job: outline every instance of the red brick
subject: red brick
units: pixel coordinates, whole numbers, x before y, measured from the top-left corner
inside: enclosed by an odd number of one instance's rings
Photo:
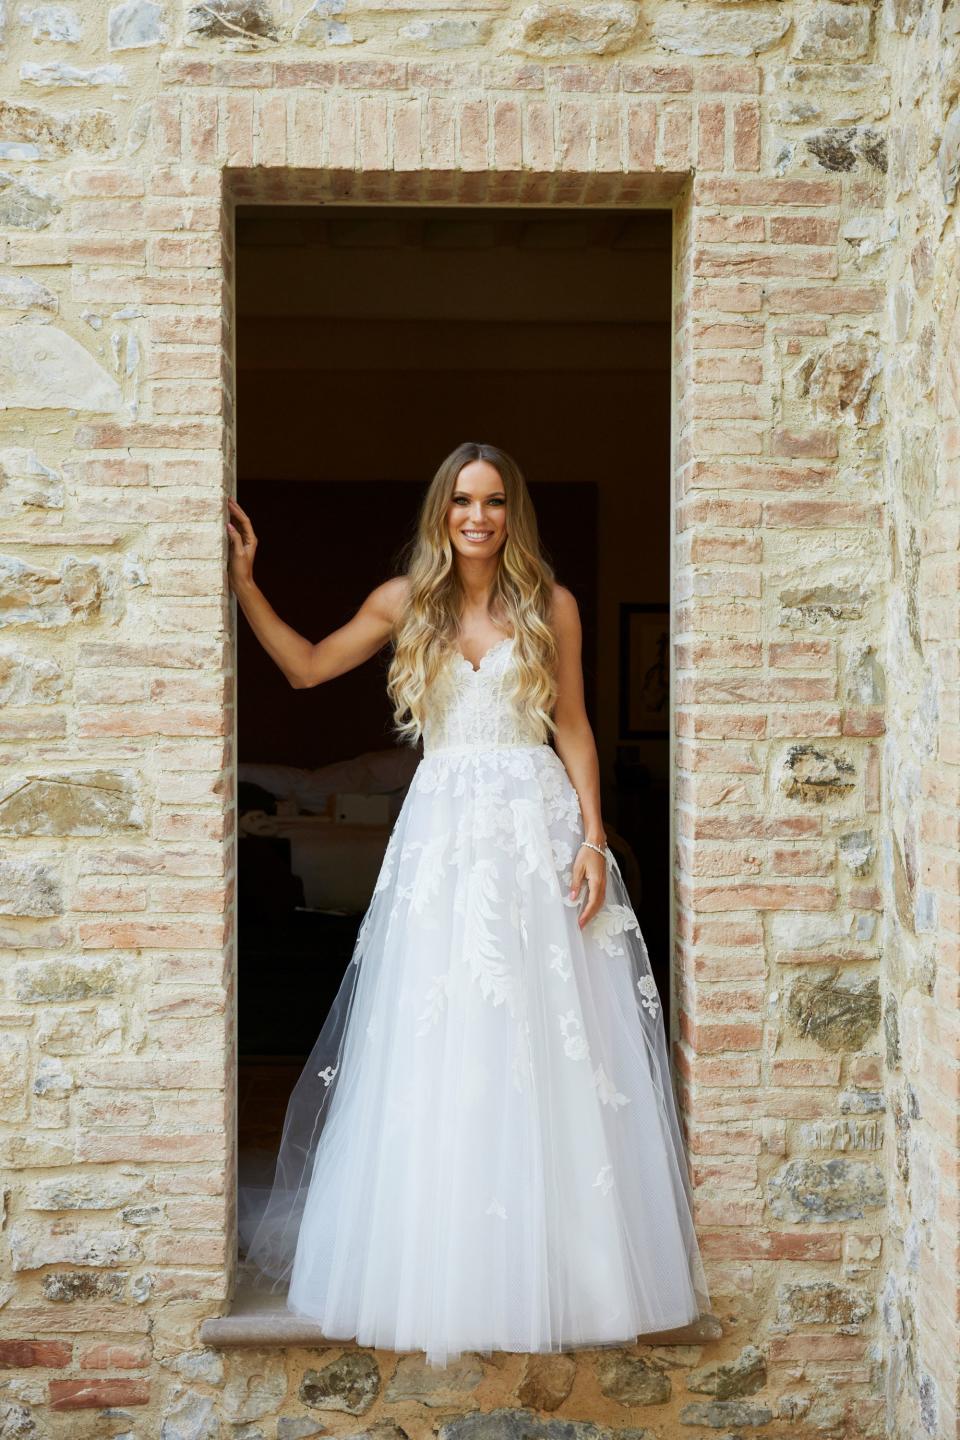
[[[625,92],[689,92],[693,87],[693,74],[690,67],[647,64],[625,64],[620,67],[621,87]]]
[[[50,1407],[53,1411],[144,1405],[150,1402],[150,1387],[147,1380],[91,1378],[87,1379],[51,1381],[49,1385]]]
[[[697,106],[697,166],[699,171],[723,170],[725,157],[725,139],[726,107],[722,102],[706,101]],[[722,236],[717,233],[702,233],[702,227],[709,226],[712,219],[719,221],[717,229],[725,223],[720,217],[701,217],[699,224],[701,228],[701,238],[707,239],[734,238],[763,239],[763,222],[761,217],[749,217],[750,224],[745,227],[752,231],[754,225],[758,226],[760,234],[752,233],[742,236]],[[731,216],[730,224],[735,226],[738,222]]]
[[[734,1233],[707,1231],[700,1237],[701,1245],[705,1257],[716,1259],[745,1259],[802,1262],[817,1262],[838,1261],[841,1256],[841,1235],[835,1232],[796,1232],[764,1231],[754,1226]]]
[[[71,1343],[55,1340],[22,1340],[2,1339],[0,1343],[0,1369],[15,1369],[37,1367],[60,1368],[69,1364],[72,1357],[72,1347]]]
[[[343,87],[370,89],[405,89],[407,85],[407,68],[405,62],[382,59],[340,61],[337,68],[337,82]]]
[[[224,942],[224,925],[210,921],[170,922],[132,922],[125,924],[112,921],[108,922],[79,922],[78,931],[82,949],[198,949],[219,947]]]
[[[816,430],[799,432],[778,428],[771,433],[771,454],[796,458],[834,458],[838,452],[838,444],[835,430]],[[779,514],[785,517],[779,523],[794,523],[788,518],[792,511],[783,509],[779,511],[768,504],[764,511],[775,517]],[[804,502],[788,502],[796,507]]]
[[[840,1057],[821,1056],[813,1059],[774,1058],[771,1063],[771,1079],[774,1084],[788,1086],[822,1086],[834,1087],[840,1084]]]
[[[107,1133],[96,1134],[86,1130],[78,1137],[76,1159],[100,1163],[113,1161],[152,1162],[213,1162],[223,1157],[224,1138],[215,1134],[203,1133],[192,1135],[151,1135],[142,1133],[126,1134]]]
[[[81,1369],[111,1370],[120,1369],[140,1369],[150,1364],[151,1348],[148,1341],[137,1345],[124,1345],[104,1343],[96,1344],[82,1350],[79,1359]]]
[[[741,171],[754,171],[760,169],[760,115],[758,102],[753,101],[737,103],[733,108],[733,119],[734,123],[733,138],[734,169]]]
[[[838,204],[841,198],[841,186],[839,180],[717,178],[705,177],[694,182],[694,200],[701,204],[717,204],[735,206],[752,205],[756,206],[797,204],[807,206]]]
[[[770,313],[782,313],[797,312],[805,314],[855,314],[870,313],[879,310],[882,304],[882,287],[869,285],[855,286],[832,284],[820,286],[780,287],[772,286],[768,289],[766,297],[767,308]]]

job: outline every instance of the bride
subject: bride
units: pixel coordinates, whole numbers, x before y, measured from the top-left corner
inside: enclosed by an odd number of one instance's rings
[[[349,622],[313,644],[280,620],[252,578],[257,538],[241,507],[231,500],[229,581],[255,635],[295,689],[326,683],[393,645],[386,685],[401,738],[424,749],[394,826],[344,980],[288,1104],[272,1186],[247,1246],[248,1263],[273,1286],[287,1286],[287,1309],[316,1321],[325,1336],[390,1350],[422,1350],[433,1367],[469,1351],[550,1351],[633,1342],[638,1335],[685,1326],[709,1310],[657,991],[640,930],[602,826],[597,750],[584,708],[579,611],[571,591],[556,583],[540,547],[534,511],[518,464],[494,445],[463,443],[440,464],[424,498],[406,572],[374,588]]]

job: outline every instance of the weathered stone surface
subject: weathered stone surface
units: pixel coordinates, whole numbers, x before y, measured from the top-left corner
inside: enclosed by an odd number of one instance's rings
[[[849,418],[860,424],[864,421],[874,382],[879,372],[880,364],[878,344],[874,337],[857,336],[847,332],[824,349],[806,360],[801,368],[800,394],[811,399],[813,412],[817,417],[830,419]]]
[[[108,23],[108,45],[110,50],[115,51],[143,48],[163,43],[166,38],[166,27],[164,21],[164,7],[153,0],[126,0],[110,9]]]
[[[801,1126],[798,1132],[798,1144],[807,1150],[845,1151],[875,1151],[881,1148],[883,1143],[883,1132],[882,1123],[876,1120],[861,1120],[841,1119],[812,1122]]]
[[[653,1440],[652,1432],[633,1428],[622,1430],[597,1425],[592,1422],[540,1417],[529,1409],[502,1407],[488,1411],[456,1416],[443,1422],[438,1430],[438,1440],[614,1440]]]
[[[576,1374],[576,1363],[572,1355],[558,1354],[531,1355],[526,1359],[523,1377],[517,1392],[517,1397],[521,1404],[537,1410],[553,1411],[569,1396]]]
[[[879,981],[874,978],[859,982],[841,975],[835,968],[822,978],[799,977],[790,987],[787,1005],[787,1020],[796,1033],[805,1038],[812,1038],[825,1049],[834,1052],[849,1052],[858,1050],[879,1028],[881,1012]]]
[[[122,1037],[122,1017],[119,1010],[112,1006],[97,1005],[95,1009],[83,1010],[72,1008],[64,1010],[46,1009],[38,1019],[37,1036],[38,1048],[51,1054],[63,1056],[80,1055],[87,1057],[98,1054],[116,1053],[120,1048]]]
[[[793,1223],[826,1223],[863,1218],[867,1212],[882,1207],[886,1199],[885,1181],[882,1169],[871,1162],[838,1158],[825,1161],[802,1158],[788,1162],[770,1178],[767,1188],[769,1208],[777,1218]]]
[[[306,1416],[280,1417],[277,1424],[277,1440],[310,1440],[314,1437],[326,1433],[325,1425],[314,1418]],[[391,1425],[392,1430],[400,1432],[396,1437],[384,1437],[384,1440],[407,1440],[406,1433],[390,1422],[384,1422],[385,1425]]]
[[[872,645],[859,642],[852,647],[846,659],[844,693],[850,703],[865,707],[882,705],[886,692],[884,671]]]
[[[2,645],[0,649],[0,705],[9,706],[40,705],[49,704],[60,696],[64,688],[63,674],[56,662],[39,657],[33,657],[10,646]]]
[[[145,1186],[145,1177],[141,1175],[99,1177],[82,1173],[33,1182],[27,1190],[25,1200],[28,1209],[42,1211],[114,1209],[129,1203],[141,1194]]]
[[[41,1282],[44,1296],[49,1302],[70,1303],[102,1299],[117,1300],[123,1298],[127,1277],[122,1273],[98,1273],[90,1271],[51,1272],[43,1276]]]
[[[7,172],[0,172],[0,227],[34,230],[44,229],[63,208],[55,195],[39,189]],[[5,382],[4,352],[0,350],[0,381]],[[2,401],[0,408],[4,408]]]
[[[160,1440],[220,1440],[222,1432],[214,1398],[190,1390],[175,1398],[165,1413],[160,1430]]]
[[[373,1422],[368,1428],[355,1438],[355,1440],[408,1440],[407,1432],[393,1420],[386,1419]]]
[[[780,624],[788,627],[795,626],[817,628],[824,622],[834,621],[843,622],[862,618],[867,597],[858,587],[838,585],[814,585],[807,587],[787,589],[780,594]]]
[[[883,1019],[886,1051],[885,1058],[887,1066],[891,1070],[899,1067],[901,1059],[898,1006],[895,997],[888,994],[885,1001]]]
[[[598,1354],[596,1366],[598,1383],[601,1391],[605,1396],[622,1404],[639,1406],[661,1404],[670,1399],[672,1388],[670,1377],[659,1367],[646,1360],[615,1349]]]
[[[60,1263],[96,1267],[106,1267],[141,1258],[140,1246],[128,1232],[119,1230],[85,1231],[61,1224],[43,1224],[28,1220],[20,1220],[11,1224],[9,1238],[11,1262],[14,1271],[39,1269],[46,1265]]]
[[[59,473],[41,463],[35,450],[25,447],[10,447],[0,451],[0,518],[22,515],[23,511],[62,509],[64,501],[64,487]]]
[[[838,1108],[842,1114],[864,1114],[883,1113],[886,1108],[885,1098],[882,1092],[862,1089],[852,1089],[839,1092],[838,1098]]]
[[[16,966],[13,973],[13,986],[16,997],[25,1003],[42,1003],[61,1000],[81,1000],[114,994],[119,984],[120,970],[118,961],[83,957],[73,960],[55,959],[22,963]]]
[[[399,36],[404,40],[433,51],[456,49],[485,44],[489,38],[493,26],[487,18],[469,17],[457,18],[418,19],[400,27]]]
[[[170,1368],[189,1381],[201,1381],[208,1384],[219,1385],[223,1382],[224,1374],[223,1354],[219,1351],[207,1348],[203,1348],[180,1353],[168,1362]]]
[[[63,899],[60,879],[56,869],[42,862],[16,858],[0,854],[0,914],[19,916],[46,917],[63,913]]]
[[[141,830],[144,821],[132,772],[92,770],[9,781],[0,800],[0,835],[95,836],[117,831]]]
[[[61,561],[59,571],[32,565],[10,556],[0,556],[0,626],[19,626],[58,627],[74,621],[84,622],[98,617],[111,586],[111,579],[102,565],[95,561],[83,561],[70,557]]]
[[[288,1385],[286,1370],[282,1354],[257,1356],[253,1367],[246,1357],[230,1354],[227,1361],[228,1369],[222,1409],[224,1416],[235,1423],[256,1421],[276,1412],[286,1397]]]
[[[853,170],[861,159],[870,168],[880,173],[885,173],[887,168],[887,144],[884,132],[873,127],[848,126],[844,127],[828,127],[804,137],[806,148],[823,169],[834,172],[847,172]]]
[[[32,85],[39,89],[50,90],[66,87],[81,88],[95,88],[103,86],[125,86],[128,82],[126,72],[121,65],[109,64],[86,68],[73,66],[61,61],[25,62],[20,64],[20,78],[22,82]]]
[[[468,1354],[449,1361],[446,1367],[433,1367],[418,1355],[401,1356],[384,1392],[384,1399],[388,1401],[415,1400],[430,1407],[443,1407],[461,1403],[461,1394],[475,1389],[483,1379],[483,1365],[474,1357]]]
[[[960,177],[960,104],[958,104],[948,117],[942,131],[938,152],[938,166],[942,196],[946,205],[952,205],[956,197],[958,181]]]
[[[823,61],[834,64],[861,58],[866,55],[870,42],[871,11],[867,5],[840,3],[835,0],[823,0],[800,21],[793,51],[796,60]]]
[[[868,1318],[874,1309],[873,1298],[864,1290],[830,1281],[813,1282],[781,1285],[778,1290],[778,1322],[790,1324],[820,1324],[834,1327],[858,1325]]]
[[[607,54],[621,49],[630,42],[637,28],[640,12],[638,6],[628,0],[602,0],[598,3],[576,4],[538,1],[524,8],[506,38],[505,48],[543,58],[582,54]]]
[[[186,13],[186,32],[188,38],[228,40],[238,47],[257,46],[268,40],[276,40],[278,33],[271,11],[265,0],[216,0],[211,4],[192,4]]]
[[[656,12],[653,27],[654,38],[663,49],[693,56],[721,55],[746,56],[759,54],[772,48],[785,36],[790,24],[790,17],[779,4],[737,6],[730,10],[716,10],[701,4],[664,6]]]
[[[889,74],[881,65],[798,64],[786,65],[773,80],[771,87],[772,113],[778,123],[838,127],[884,118],[890,110]]]
[[[12,274],[0,274],[0,308],[24,311],[35,309],[56,312],[59,304],[58,296],[46,286],[29,276]]]
[[[691,1372],[686,1379],[687,1388],[693,1392],[714,1395],[719,1401],[753,1395],[766,1384],[767,1376],[765,1355],[753,1345],[744,1348],[733,1361],[710,1365]]]
[[[33,1085],[33,1093],[42,1097],[54,1097],[66,1095],[75,1088],[75,1081],[72,1073],[65,1068],[62,1061],[54,1057],[45,1056],[40,1059],[36,1068]]]
[[[380,1389],[380,1372],[374,1355],[367,1351],[346,1352],[338,1359],[329,1362],[317,1370],[306,1370],[299,1388],[299,1399],[311,1408],[344,1411],[350,1414],[361,1414],[372,1405]]]
[[[749,1404],[743,1401],[732,1400],[689,1404],[681,1409],[679,1418],[682,1425],[703,1425],[715,1429],[721,1429],[731,1425],[745,1427],[757,1427],[769,1424],[773,1418],[773,1412],[766,1406]]]
[[[19,1034],[13,1034],[0,1031],[0,1116],[9,1121],[16,1121],[22,1118],[26,1111],[26,1080],[28,1049],[26,1036]]]
[[[32,1410],[28,1405],[13,1401],[1,1400],[0,1405],[0,1440],[44,1440],[49,1431],[40,1428]]]
[[[838,840],[838,851],[843,864],[852,874],[861,877],[868,873],[875,859],[876,849],[872,832],[863,828],[842,834]]]
[[[53,4],[32,7],[22,7],[20,11],[20,22],[30,26],[31,39],[35,42],[47,41],[72,44],[79,43],[82,37],[82,24],[75,11],[66,6]]]
[[[343,14],[346,8],[346,0],[316,0],[297,22],[293,32],[293,40],[298,43],[316,46],[329,45],[348,45],[353,43],[353,33],[348,25],[335,17]]]
[[[809,744],[798,744],[790,748],[784,759],[782,788],[788,798],[816,804],[822,804],[843,796],[853,789],[855,781],[855,768],[843,753],[828,751]]]
[[[0,140],[35,146],[37,154],[45,157],[74,154],[78,151],[98,152],[108,149],[116,140],[116,124],[113,116],[106,110],[77,111],[58,113],[33,105],[0,98]],[[13,184],[14,176],[0,176],[0,188],[4,181]],[[52,214],[60,209],[58,202]],[[52,203],[52,197],[43,197]]]
[[[117,410],[122,405],[122,393],[115,379],[70,334],[53,325],[23,321],[0,330],[0,408],[50,409],[69,408],[91,413],[105,413]]]

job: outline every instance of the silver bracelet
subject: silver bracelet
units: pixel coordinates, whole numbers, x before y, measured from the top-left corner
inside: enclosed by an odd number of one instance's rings
[[[606,858],[606,850],[590,842],[585,840],[586,841],[581,842],[581,848],[586,847],[594,850]]]

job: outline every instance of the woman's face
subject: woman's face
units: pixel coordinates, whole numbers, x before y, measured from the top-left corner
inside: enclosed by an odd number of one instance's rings
[[[506,518],[506,495],[503,482],[497,469],[486,460],[475,460],[464,465],[458,474],[448,508],[448,525],[453,549],[463,556],[489,558],[496,554],[505,541],[507,531]]]

